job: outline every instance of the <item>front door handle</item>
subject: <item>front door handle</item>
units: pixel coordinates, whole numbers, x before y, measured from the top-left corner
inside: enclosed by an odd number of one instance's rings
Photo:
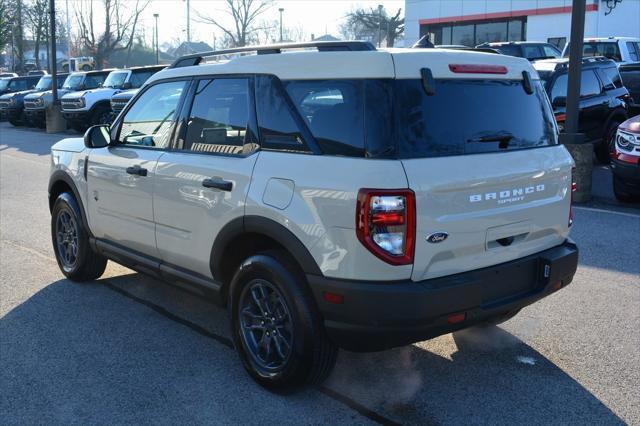
[[[213,178],[207,178],[202,181],[202,186],[209,188],[214,188],[219,189],[225,191],[231,191],[233,187],[233,183],[218,177]]]
[[[143,176],[147,176],[147,172],[148,172],[146,168],[143,168],[138,165],[134,165],[136,166],[128,167],[126,169],[126,173],[133,175]]]

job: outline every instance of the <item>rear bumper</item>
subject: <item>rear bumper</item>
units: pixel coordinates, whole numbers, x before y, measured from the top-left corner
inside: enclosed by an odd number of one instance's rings
[[[375,282],[349,281],[309,275],[308,279],[324,320],[325,327],[331,339],[342,348],[354,351],[373,351],[386,349],[428,339],[473,325],[495,316],[519,309],[537,301],[570,283],[576,271],[578,262],[578,247],[568,239],[561,245],[530,256],[490,267],[425,281]],[[343,295],[343,303],[336,304],[326,301],[324,297],[325,292]],[[462,322],[451,324],[448,318],[453,314],[464,314],[465,318]]]

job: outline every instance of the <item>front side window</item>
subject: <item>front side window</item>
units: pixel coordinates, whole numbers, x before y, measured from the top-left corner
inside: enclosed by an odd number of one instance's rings
[[[19,91],[26,90],[28,85],[28,81],[24,79],[20,79],[22,80],[13,80],[9,83],[8,88],[13,91]]]
[[[105,82],[105,77],[107,77],[103,74],[96,74],[92,75],[86,75],[84,82],[85,89],[93,89],[98,87]]]
[[[179,148],[191,151],[239,155],[248,153],[257,149],[250,131],[248,131],[250,116],[250,80],[245,78],[224,78],[211,80],[201,80],[198,84],[189,116],[184,146]]]
[[[103,86],[105,87],[117,89],[122,87],[126,80],[129,73],[127,72],[111,72],[108,76],[104,82]]]
[[[51,87],[51,83],[52,77],[50,76],[43,76],[38,82],[35,88],[36,90],[40,91],[49,90]]]
[[[146,70],[144,71],[133,71],[130,78],[131,88],[138,88],[142,86],[146,80],[150,78],[156,71]]]
[[[186,82],[181,81],[161,83],[152,86],[141,95],[126,113],[122,121],[118,139],[120,144],[162,149],[169,146],[171,134],[181,97],[185,89]]]

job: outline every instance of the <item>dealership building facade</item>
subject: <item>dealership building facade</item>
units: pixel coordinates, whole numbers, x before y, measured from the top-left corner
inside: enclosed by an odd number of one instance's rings
[[[549,41],[561,49],[569,38],[572,6],[572,0],[406,0],[405,5],[406,16],[405,43],[410,45],[422,36],[427,35],[434,44],[448,44],[474,46],[485,42],[502,41]],[[640,37],[640,0],[586,0],[585,37],[607,37],[611,36]]]

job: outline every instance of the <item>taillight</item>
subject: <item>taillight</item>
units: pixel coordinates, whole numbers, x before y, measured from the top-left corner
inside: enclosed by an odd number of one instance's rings
[[[507,74],[508,70],[505,66],[495,65],[489,65],[467,64],[449,64],[449,68],[451,72],[455,73],[478,74]]]
[[[358,194],[356,210],[356,233],[358,238],[365,247],[379,258],[393,265],[400,265],[411,264],[413,260],[415,237],[415,194],[409,189],[393,190],[361,189]]]
[[[555,114],[555,118],[557,123],[565,122],[566,120],[566,114],[562,113],[557,113],[559,114]]]
[[[575,193],[577,189],[576,176],[575,178],[576,171],[576,167],[572,167],[571,174],[571,200],[569,216],[568,226],[571,227],[573,223],[574,218],[573,215],[573,197],[574,191]]]

